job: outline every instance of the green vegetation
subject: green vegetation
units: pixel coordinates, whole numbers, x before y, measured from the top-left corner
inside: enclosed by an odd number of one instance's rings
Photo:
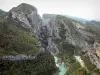
[[[17,27],[16,25],[17,24],[12,21],[8,20],[2,20],[2,22],[0,22],[0,55],[9,55],[24,54],[32,54],[33,55],[37,53],[37,51],[38,53],[40,49],[38,41],[35,36],[28,34],[30,33],[22,29]]]
[[[88,26],[85,30],[85,31],[90,32],[93,36],[92,37],[88,35],[88,36],[90,39],[91,40],[87,40],[85,41],[89,41],[91,45],[92,44],[93,44],[95,40],[99,40],[97,41],[100,42],[100,36],[99,38],[100,34],[100,26],[99,26],[94,23],[94,25],[92,25],[91,23],[86,25]]]
[[[100,74],[100,69],[99,68],[96,68],[93,70],[94,72],[95,73],[98,75]]]
[[[89,73],[92,73],[89,75],[97,74],[95,75],[99,75],[100,73],[100,69],[98,67],[97,69],[95,65],[91,63],[89,56],[83,56],[81,57],[85,64],[87,68]]]
[[[61,19],[65,22],[73,22],[77,23],[82,24],[82,22],[75,20],[71,18],[66,17],[61,15],[57,15],[56,17],[57,19]]]
[[[15,61],[11,61],[5,60],[7,61],[1,60],[0,61],[0,75],[53,75],[53,73],[55,73],[57,69],[55,65],[54,59],[52,55],[49,53],[42,53],[38,55],[37,58],[36,58],[33,60],[27,60]]]
[[[66,30],[64,25],[62,23],[60,19],[59,19],[57,23],[58,23],[60,27],[59,28],[59,32],[60,30],[59,34],[61,38],[62,39],[57,39],[53,41],[57,44],[57,46],[60,51],[58,55],[59,58],[60,56],[63,62],[64,60],[64,62],[68,68],[67,75],[76,75],[76,71],[81,68],[80,64],[78,63],[74,57],[74,49],[75,51],[79,51],[80,48],[78,47],[72,46],[74,45],[67,43],[69,42],[64,41],[66,40],[66,36],[65,33],[66,35]],[[65,18],[64,20],[65,22],[67,18]],[[71,22],[69,20],[68,18],[68,22]],[[79,52],[75,52],[77,53]]]
[[[32,56],[36,55],[36,58],[32,60],[11,60],[13,61],[9,60],[1,60],[0,58],[0,75],[53,75],[54,72],[56,72],[57,68],[55,65],[54,58],[51,54],[47,52],[43,53],[40,53],[40,48],[38,40],[35,36],[30,34],[30,31],[21,27],[19,21],[16,20],[16,21],[11,18],[9,19],[0,18],[0,57],[10,55],[16,55],[23,54],[32,55]]]
[[[4,19],[1,15],[0,17],[0,22],[3,22],[4,20]]]
[[[77,70],[81,68],[81,67],[79,63],[79,61],[78,63],[74,57],[74,50],[79,51],[77,50],[81,48],[77,47],[76,47],[72,45],[67,42],[65,42],[61,40],[58,39],[55,41],[58,46],[58,47],[60,51],[58,55],[58,57],[61,57],[62,61],[64,61],[68,69],[67,74],[68,75],[77,75],[76,72],[77,71],[79,71]],[[76,53],[78,53],[77,51]]]
[[[92,75],[92,74],[87,72],[86,69],[82,68],[78,69],[78,71],[76,73],[76,75]]]
[[[65,41],[66,39],[66,32],[68,32],[65,28],[64,22],[68,27],[69,27],[71,31],[70,33],[74,35],[71,35],[75,38],[77,35],[78,39],[82,39],[80,38],[80,34],[74,29],[72,29],[73,27],[71,26],[73,26],[72,22],[78,23],[81,24],[83,24],[75,20],[68,18],[67,18],[63,16],[58,15],[57,18],[57,25],[59,25],[59,34],[61,38],[59,39],[54,40],[54,41],[57,45],[57,46],[60,51],[58,55],[60,58],[61,56],[62,62],[63,60],[66,64],[68,68],[68,70],[67,75],[91,75],[96,74],[96,75],[100,74],[99,72],[100,70],[95,68],[97,67],[96,66],[92,64],[88,56],[84,56],[84,51],[82,55],[81,53],[81,48],[77,46],[73,46],[73,45]],[[87,27],[86,31],[91,32],[92,35],[93,33],[94,37],[88,36],[90,38],[88,41],[86,38],[86,40],[89,44],[93,44],[96,38],[98,41],[100,38],[98,36],[100,35],[99,33],[98,33],[100,29],[99,29],[100,27],[93,26],[93,27],[89,25],[89,27]],[[81,57],[84,62],[86,66],[86,68],[82,68],[79,63],[79,61],[78,63],[74,57],[74,55],[78,55],[81,56]],[[95,37],[96,35],[97,37]]]
[[[87,56],[81,56],[81,57],[85,64],[88,69],[88,70],[93,71],[95,67],[96,66],[92,64],[89,57]]]

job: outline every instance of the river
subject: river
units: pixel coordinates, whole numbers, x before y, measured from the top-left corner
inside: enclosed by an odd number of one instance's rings
[[[64,63],[64,62],[61,61],[61,59],[55,56],[54,57],[55,61],[57,68],[58,66],[60,73],[59,71],[59,75],[65,75],[67,71],[67,69]]]

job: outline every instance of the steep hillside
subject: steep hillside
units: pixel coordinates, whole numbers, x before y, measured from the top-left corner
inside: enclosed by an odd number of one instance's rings
[[[22,53],[21,54],[23,53],[24,55],[24,53],[27,54],[32,52],[34,55],[37,51],[38,53],[40,49],[38,41],[34,35],[29,35],[31,34],[27,31],[21,28],[19,28],[15,25],[18,25],[18,23],[13,21],[14,20],[5,19],[1,22],[0,23],[0,48],[1,50],[0,55],[4,55],[2,54],[7,55],[11,54],[9,55],[13,54],[12,55],[16,54],[14,55]]]
[[[0,67],[0,75],[99,75],[100,73],[100,37],[99,39],[100,33],[100,27],[97,22],[87,22],[83,23],[74,19],[66,17],[66,16],[51,14],[44,14],[42,18],[40,17],[36,8],[37,7],[32,6],[28,4],[22,3],[16,7],[12,8],[8,13],[0,18]]]
[[[79,75],[76,73],[80,73],[80,69],[82,69],[81,71],[83,70],[84,71],[81,66],[77,61],[75,57],[76,56],[80,56],[81,58],[84,62],[86,66],[85,67],[85,71],[88,73],[86,74],[84,72],[83,75],[89,75],[90,74],[91,75],[96,73],[94,71],[96,67],[99,68],[100,68],[100,58],[96,55],[99,55],[99,48],[97,51],[96,47],[93,46],[96,45],[96,41],[98,44],[100,41],[99,36],[100,34],[98,32],[100,29],[98,26],[94,26],[90,24],[85,24],[67,17],[59,15],[45,14],[43,16],[44,25],[47,27],[48,41],[48,47],[49,51],[54,53],[57,55],[55,56],[61,57],[63,61],[64,61],[67,66],[67,67],[69,70],[67,73],[70,75]],[[98,75],[99,71],[97,74]],[[82,75],[82,74],[78,74],[81,75]]]
[[[54,59],[52,55],[48,52],[45,52],[41,51],[41,45],[38,36],[38,25],[40,25],[42,21],[37,13],[37,9],[34,7],[30,5],[24,3],[12,9],[8,12],[6,16],[2,17],[0,17],[0,67],[0,75],[50,75],[48,74],[52,75],[57,69],[55,65]]]

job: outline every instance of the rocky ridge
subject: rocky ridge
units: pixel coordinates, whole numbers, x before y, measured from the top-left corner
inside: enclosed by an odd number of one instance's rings
[[[98,32],[100,28],[100,27],[91,25],[91,24],[86,23],[82,23],[78,21],[66,17],[61,15],[48,14],[44,14],[42,18],[39,16],[36,8],[30,5],[23,3],[18,6],[11,9],[8,13],[6,17],[7,18],[13,18],[15,22],[16,21],[21,23],[19,25],[24,28],[29,30],[31,35],[36,35],[40,42],[41,50],[43,52],[50,52],[54,54],[60,56],[58,55],[63,54],[62,56],[65,54],[67,57],[67,53],[70,51],[72,51],[72,56],[75,55],[89,56],[90,60],[96,67],[100,68],[100,57],[98,56],[99,54],[99,46],[98,46],[98,50],[96,46],[96,45],[100,45],[99,44],[100,42],[99,36],[100,34]],[[13,57],[13,58],[17,59],[17,56]],[[25,58],[29,57],[31,56],[25,56]],[[78,50],[74,50],[78,48],[80,49]],[[22,56],[20,55],[23,59],[23,54]],[[7,59],[10,58],[9,56]],[[65,56],[63,57],[64,59],[65,57]],[[67,63],[69,62],[64,62]],[[97,40],[99,41],[96,41]],[[11,58],[12,60],[12,57]]]
[[[39,28],[42,24],[42,21],[39,15],[38,14],[37,9],[35,7],[28,4],[23,3],[18,6],[11,9],[8,14],[7,17],[11,17],[19,21],[21,26],[26,29],[30,30],[30,32],[34,33],[36,35],[40,34],[37,32],[39,32]]]

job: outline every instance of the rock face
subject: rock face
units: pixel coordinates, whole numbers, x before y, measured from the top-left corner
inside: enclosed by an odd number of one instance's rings
[[[28,29],[32,32],[33,30],[33,33],[38,34],[39,28],[40,25],[41,27],[42,21],[40,17],[37,12],[37,9],[35,7],[28,4],[23,3],[18,6],[11,9],[8,14],[8,17],[11,17],[21,22],[21,26],[26,29]]]
[[[83,56],[88,55],[91,60],[91,62],[97,66],[99,69],[100,67],[100,60],[99,62],[100,57],[100,53],[99,46],[97,46],[100,42],[99,35],[100,37],[100,27],[95,25],[91,25],[90,23],[82,23],[80,22],[64,16],[51,14],[44,14],[42,18],[42,20],[40,17],[37,12],[37,9],[34,7],[30,5],[23,3],[18,6],[11,9],[8,14],[6,18],[11,18],[15,20],[13,21],[18,21],[20,26],[24,28],[29,30],[30,32],[31,33],[36,35],[41,43],[41,51],[43,52],[47,52],[47,53],[51,52],[51,54],[60,55],[61,53],[63,57],[64,53],[65,55],[64,57],[66,61],[67,52],[71,52],[72,51],[72,56],[78,54]],[[27,59],[32,57],[30,56],[23,55],[20,55],[16,56],[10,56],[6,59],[13,59],[13,60],[18,58],[20,59],[27,58]],[[79,48],[79,50],[78,51],[75,49]],[[97,43],[94,41],[98,40]],[[19,58],[20,56],[22,58]],[[92,60],[96,59],[95,60],[95,61]],[[70,57],[71,55],[70,56],[67,57]],[[83,55],[82,54],[83,52]],[[69,63],[70,65],[70,62]]]
[[[54,59],[50,52],[48,51],[46,46],[48,46],[47,35],[47,27],[44,26],[42,20],[38,14],[36,8],[28,4],[23,3],[18,6],[13,8],[7,13],[6,17],[1,19],[1,16],[0,19],[0,65],[2,65],[2,67],[0,67],[0,75],[7,75],[7,74],[11,75],[15,75],[16,72],[16,75],[52,75],[56,72],[57,68],[55,64]],[[40,50],[40,45],[39,38],[41,41],[41,48]],[[42,49],[44,50],[46,51],[42,51]]]
[[[94,63],[99,69],[100,67],[98,67],[100,63],[100,58],[98,58],[99,56],[98,57],[94,54],[97,53],[95,54],[99,55],[99,49],[98,49],[95,47],[94,49],[93,45],[95,45],[95,41],[98,40],[99,43],[98,37],[100,34],[96,31],[99,30],[100,30],[100,27],[99,27],[95,25],[94,26],[89,24],[89,25],[86,23],[82,23],[78,21],[76,21],[72,19],[59,15],[48,14],[44,14],[43,17],[43,24],[46,29],[45,31],[45,28],[43,33],[47,32],[46,33],[44,36],[45,37],[46,35],[46,39],[45,41],[47,42],[46,46],[47,50],[48,50],[53,53],[56,54],[62,53],[62,51],[72,50],[69,48],[72,48],[72,46],[76,47],[79,47],[80,48],[79,53],[82,51],[88,52],[86,53],[90,58],[92,63]],[[94,62],[93,59],[96,59]],[[43,31],[42,29],[41,33]],[[65,44],[65,48],[64,46]],[[73,45],[71,46],[69,45]]]
[[[94,62],[95,66],[96,64],[99,69],[100,67],[100,44],[97,42],[95,42],[93,46],[93,48],[95,52],[90,53],[93,55],[91,55],[93,58],[92,62],[93,61],[95,60],[97,62]],[[95,54],[92,54],[93,53]]]
[[[45,28],[46,26],[47,30],[47,32],[45,29],[46,34],[47,33],[46,37],[47,35],[47,40],[45,41],[48,41],[48,47],[47,48],[50,52],[55,53],[59,53],[58,45],[57,41],[60,41],[58,42],[63,44],[64,42],[67,43],[71,44],[75,46],[84,47],[88,44],[87,43],[85,40],[85,35],[80,33],[80,29],[83,30],[81,29],[85,29],[86,26],[81,25],[81,24],[76,22],[75,24],[75,21],[71,21],[65,17],[60,15],[45,14],[43,16],[43,24]],[[43,31],[42,29],[41,33]],[[67,45],[66,46],[67,48]]]
[[[79,29],[83,29],[86,28],[78,23],[73,22],[75,21],[71,21],[67,20],[67,18],[63,16],[59,15],[53,15],[55,16],[51,15],[53,17],[49,17],[50,15],[49,16],[45,15],[44,14],[43,18],[46,24],[44,25],[47,25],[49,31],[50,37],[51,35],[53,39],[58,39],[56,38],[60,39],[67,40],[65,41],[71,44],[80,46],[80,47],[85,45],[86,44],[84,36],[79,32]]]
[[[96,53],[99,58],[100,56],[100,44],[97,42],[94,43],[94,48],[96,49]]]

